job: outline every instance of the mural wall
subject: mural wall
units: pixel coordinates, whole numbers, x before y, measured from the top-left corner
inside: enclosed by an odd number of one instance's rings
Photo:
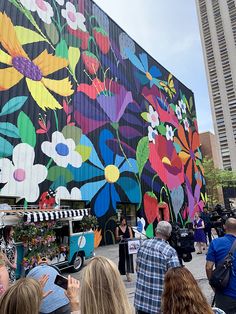
[[[20,197],[26,205],[32,203],[43,203],[45,199],[57,203],[59,199],[78,199],[90,201],[93,212],[98,218],[104,230],[104,242],[111,241],[117,202],[136,203],[140,230],[146,230],[147,235],[152,236],[153,226],[159,216],[158,205],[162,206],[166,215],[173,221],[179,220],[182,224],[192,219],[195,211],[203,208],[204,196],[200,191],[204,185],[202,162],[193,93],[150,56],[138,45],[94,3],[88,0],[71,1],[61,0],[6,0],[0,2],[0,186],[0,195]]]

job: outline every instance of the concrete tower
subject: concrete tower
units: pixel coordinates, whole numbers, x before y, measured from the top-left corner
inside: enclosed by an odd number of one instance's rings
[[[229,169],[236,170],[236,0],[196,0],[197,10],[199,21],[205,63],[208,81],[215,133],[219,142],[221,156],[224,168]]]

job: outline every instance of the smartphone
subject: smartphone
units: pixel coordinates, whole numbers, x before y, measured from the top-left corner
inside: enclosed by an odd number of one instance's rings
[[[59,275],[57,275],[55,279],[54,283],[64,289],[67,290],[68,284],[68,279],[66,277]]]

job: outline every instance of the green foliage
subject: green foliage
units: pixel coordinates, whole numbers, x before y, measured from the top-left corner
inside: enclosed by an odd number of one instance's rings
[[[146,163],[148,159],[149,155],[149,142],[148,137],[143,137],[143,139],[142,137],[138,143],[136,153],[136,158],[138,166],[139,174],[140,177]]]
[[[73,176],[69,170],[65,168],[57,166],[54,166],[48,169],[47,181],[48,180],[54,182],[56,180],[60,177],[63,177],[65,180],[65,182],[69,182],[73,180]]]
[[[84,231],[91,229],[95,230],[97,228],[98,224],[98,222],[96,216],[89,215],[87,216],[83,216],[82,220],[81,221],[81,227],[82,227]]]
[[[36,133],[35,128],[30,118],[22,111],[19,114],[17,121],[17,126],[19,131],[19,135],[21,139],[22,143],[26,143],[33,147],[34,148],[36,144]]]
[[[218,189],[222,187],[231,186],[229,187],[236,186],[236,173],[232,171],[228,170],[224,170],[216,168],[212,159],[208,158],[204,158],[203,163],[204,171],[204,175],[206,182],[206,188],[208,199],[209,205],[212,206],[216,203],[219,202],[218,195]]]
[[[14,229],[14,238],[16,242],[22,242],[24,247],[24,256],[22,264],[25,269],[29,269],[37,265],[38,257],[43,255],[51,259],[58,255],[60,251],[60,249],[56,242],[55,243],[56,237],[55,232],[53,228],[55,226],[55,222],[46,222],[28,223],[20,222]]]

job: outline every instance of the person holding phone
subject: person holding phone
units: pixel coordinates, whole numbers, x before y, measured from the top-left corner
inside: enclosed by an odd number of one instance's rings
[[[69,300],[65,293],[64,289],[55,284],[55,280],[59,272],[53,267],[48,264],[48,258],[41,256],[38,262],[38,266],[34,267],[28,274],[26,278],[31,277],[37,280],[39,280],[42,275],[48,275],[48,280],[45,286],[45,291],[53,291],[48,296],[43,299],[40,308],[40,314],[71,314],[71,308]]]

